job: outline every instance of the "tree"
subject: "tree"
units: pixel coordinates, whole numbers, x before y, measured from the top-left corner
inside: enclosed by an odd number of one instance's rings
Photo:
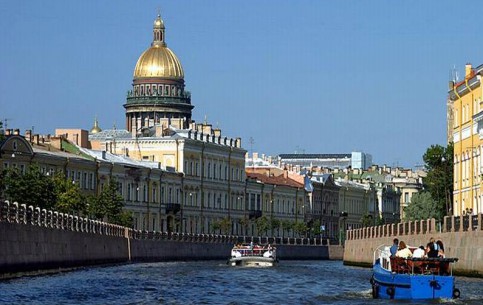
[[[244,227],[244,235],[248,234],[247,233],[247,231],[249,223],[249,219],[245,217],[241,219],[239,219],[239,223],[242,227],[243,229]]]
[[[423,186],[431,195],[432,199],[436,202],[436,207],[440,218],[436,218],[439,220],[444,216],[451,214],[452,203],[453,199],[453,143],[449,143],[446,148],[439,145],[432,145],[423,156],[423,160],[425,163],[425,167],[427,171],[427,176],[423,180]]]
[[[280,224],[281,224],[282,230],[282,237],[284,237],[284,235],[285,231],[289,232],[293,229],[294,223],[289,220],[282,220]]]
[[[306,224],[303,222],[296,222],[293,227],[294,231],[300,236],[305,236],[306,233],[308,228]]]
[[[311,221],[308,223],[308,228],[310,231],[310,237],[319,236],[322,232],[320,226],[321,228],[321,223],[320,219],[316,219]]]
[[[271,223],[267,217],[265,216],[263,216],[256,219],[256,224],[258,232],[258,234],[264,233],[266,236],[268,231],[269,230],[271,229]]]
[[[412,196],[411,201],[404,211],[406,221],[423,220],[433,218],[437,219],[441,219],[443,211],[440,208],[438,204],[432,197],[430,193],[426,191],[422,191],[424,192],[416,193]]]
[[[373,226],[373,220],[372,215],[368,215],[367,213],[365,214],[361,217],[361,222],[363,227],[366,227]]]
[[[57,172],[53,178],[56,201],[54,209],[60,212],[73,214],[75,212],[85,214],[87,207],[85,198],[82,194],[79,185],[74,183],[67,179],[62,172]]]
[[[95,197],[89,197],[88,202],[88,214],[92,217],[99,219],[104,219],[106,218],[108,222],[121,225],[128,226],[128,227],[132,226],[132,216],[123,212],[124,201],[122,196],[118,193],[117,186],[115,179],[111,179],[103,188],[99,196]]]
[[[270,228],[272,232],[272,237],[275,236],[274,230],[279,229],[281,225],[281,221],[279,219],[273,218],[271,219]]]
[[[223,234],[229,234],[232,226],[231,221],[228,217],[226,217],[224,218],[219,220],[212,223],[212,228],[214,231],[219,230]]]
[[[9,167],[4,173],[3,189],[5,194],[5,198],[12,202],[16,202],[30,206],[38,207],[42,209],[53,209],[57,200],[55,190],[55,185],[52,178],[41,172],[39,165],[34,164],[27,168],[25,174],[22,173],[19,168]]]

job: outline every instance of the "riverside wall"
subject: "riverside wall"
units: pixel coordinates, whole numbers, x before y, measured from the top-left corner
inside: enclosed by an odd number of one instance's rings
[[[482,214],[453,217],[445,217],[443,223],[437,223],[434,219],[421,221],[392,224],[347,231],[347,238],[345,242],[343,260],[346,265],[372,266],[374,255],[374,251],[381,245],[391,245],[394,238],[402,239],[407,245],[414,246],[426,245],[431,237],[441,240],[444,244],[446,257],[455,257],[459,259],[457,263],[453,266],[454,273],[458,275],[465,275],[483,277],[483,237]]]
[[[0,278],[8,278],[19,274],[36,272],[40,270],[54,270],[101,264],[111,264],[142,261],[204,260],[219,259],[228,259],[231,249],[235,243],[252,241],[257,242],[270,242],[277,247],[278,258],[282,260],[299,259],[342,259],[342,247],[337,245],[323,245],[321,240],[297,239],[283,239],[243,237],[215,235],[172,234],[157,232],[144,232],[71,215],[36,209],[3,202],[0,206]]]

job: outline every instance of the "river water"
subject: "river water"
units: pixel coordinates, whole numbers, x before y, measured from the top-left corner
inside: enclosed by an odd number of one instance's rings
[[[371,274],[371,269],[344,266],[341,261],[281,261],[278,266],[265,268],[241,267],[228,267],[224,261],[202,261],[198,262],[174,262],[142,263],[105,267],[95,267],[51,275],[32,277],[27,277],[0,282],[0,304],[227,304],[386,304],[483,304],[483,279],[458,277],[455,284],[461,291],[462,298],[457,300],[417,301],[418,302],[377,300],[372,299],[369,281]]]

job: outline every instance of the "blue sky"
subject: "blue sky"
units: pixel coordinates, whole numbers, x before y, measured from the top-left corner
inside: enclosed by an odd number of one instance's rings
[[[477,66],[483,63],[483,42],[479,22],[479,1],[465,1],[465,5],[450,1],[315,1],[252,0],[238,1],[206,0],[164,1],[51,1],[0,1],[0,119],[8,118],[8,128],[33,129],[40,134],[53,133],[56,128],[91,128],[97,114],[101,128],[125,127],[124,103],[127,91],[131,89],[132,75],[137,59],[151,43],[152,25],[159,7],[166,27],[166,42],[182,62],[185,74],[186,89],[192,92],[193,118],[200,123],[205,117],[225,135],[242,138],[243,146],[248,150],[273,155],[284,153],[346,153],[357,150],[373,154],[373,161],[381,165],[413,167],[421,163],[424,152],[432,144],[446,144],[446,98],[451,69],[455,66],[462,78],[467,61]],[[248,143],[251,136],[254,140],[253,146]]]

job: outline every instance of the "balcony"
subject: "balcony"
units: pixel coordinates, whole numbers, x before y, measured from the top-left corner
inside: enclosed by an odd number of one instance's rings
[[[260,210],[250,210],[249,213],[249,217],[250,221],[252,219],[256,219],[261,217],[262,215],[262,211]]]
[[[181,205],[176,203],[167,203],[166,206],[166,214],[177,214],[181,209]]]

